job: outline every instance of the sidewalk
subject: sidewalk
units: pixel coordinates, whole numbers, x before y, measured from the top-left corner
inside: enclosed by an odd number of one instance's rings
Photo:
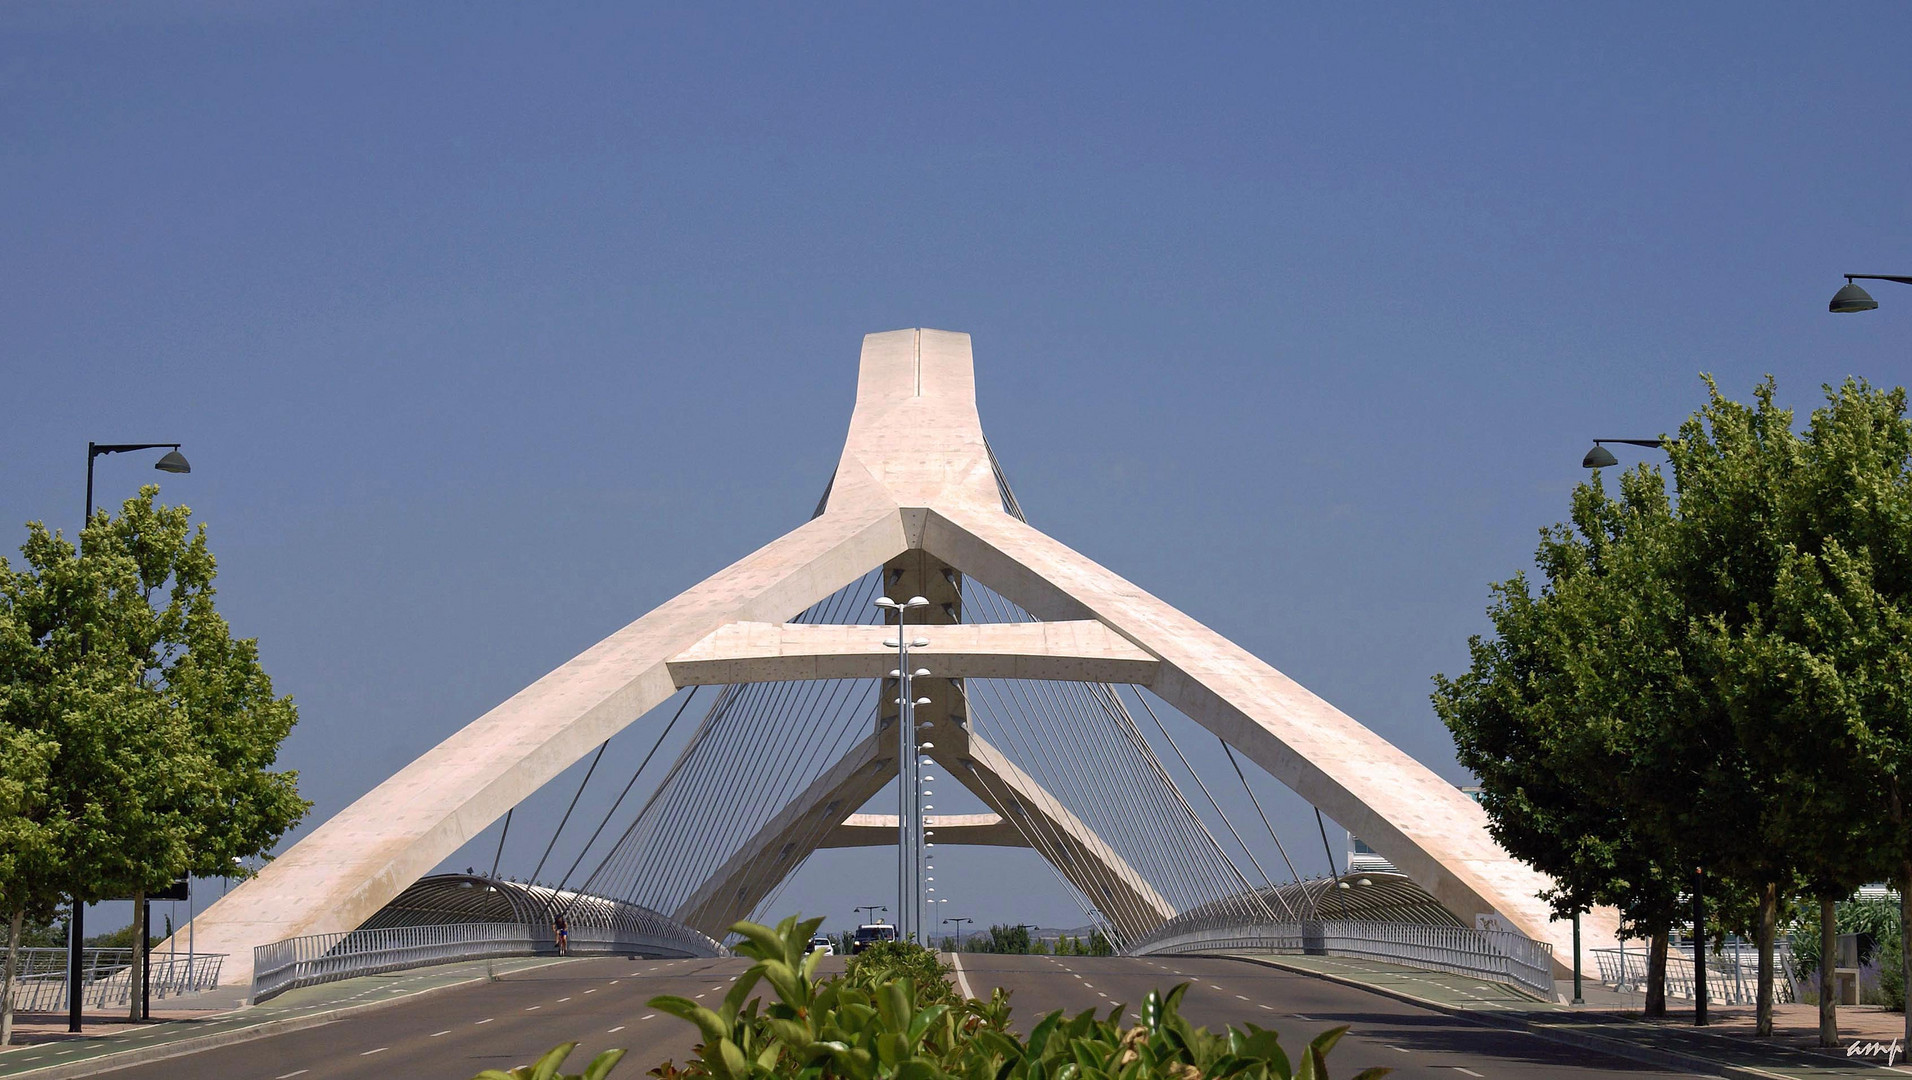
[[[37,1080],[63,1080],[257,1037],[329,1023],[345,1014],[486,979],[489,972],[509,973],[565,961],[555,957],[525,957],[475,961],[362,977],[287,991],[257,1006],[239,1006],[245,988],[229,988],[154,1003],[152,1023],[132,1024],[123,1012],[87,1012],[82,1035],[69,1034],[65,1014],[19,1014],[13,1031],[16,1045],[0,1052],[0,1078],[27,1076]]]
[[[1912,1073],[1903,1063],[1887,1069],[1884,1057],[1848,1057],[1844,1048],[1855,1042],[1891,1043],[1903,1036],[1904,1016],[1874,1007],[1843,1007],[1838,1011],[1842,1049],[1822,1050],[1817,1047],[1817,1010],[1813,1005],[1776,1006],[1774,1037],[1754,1038],[1754,1008],[1747,1005],[1710,1008],[1708,1028],[1693,1028],[1691,1003],[1669,1002],[1669,1018],[1651,1022],[1640,1017],[1640,996],[1618,993],[1597,983],[1584,983],[1585,1006],[1538,1002],[1501,985],[1460,976],[1353,958],[1233,953],[1231,957],[1330,979],[1449,1013],[1645,1063],[1728,1076],[1790,1080],[1847,1077],[1883,1080]]]

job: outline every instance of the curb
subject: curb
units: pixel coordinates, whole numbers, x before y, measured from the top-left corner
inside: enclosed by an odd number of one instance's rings
[[[1797,1078],[1751,1066],[1730,1064],[1682,1052],[1646,1047],[1629,1041],[1532,1021],[1520,1016],[1488,1010],[1473,1010],[1423,998],[1396,989],[1373,985],[1347,977],[1288,964],[1273,958],[1230,954],[1198,954],[1215,958],[1248,962],[1343,985],[1486,1026],[1517,1030],[1554,1042],[1646,1064],[1688,1069],[1705,1073],[1748,1080],[1793,1080]],[[1900,1071],[1869,1062],[1863,1064],[1900,1075]]]
[[[123,1068],[181,1057],[212,1049],[328,1025],[362,1013],[375,1011],[489,980],[489,975],[478,975],[471,978],[427,988],[411,993],[295,1017],[289,1017],[202,1036],[186,1038],[156,1046],[131,1047],[83,1060],[40,1066],[12,1074],[10,1078],[27,1078],[31,1080],[73,1080]],[[540,964],[518,969],[513,972],[531,970],[548,965]]]

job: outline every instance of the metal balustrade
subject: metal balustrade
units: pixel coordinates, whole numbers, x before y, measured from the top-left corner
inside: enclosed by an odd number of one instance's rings
[[[436,964],[494,957],[556,954],[550,927],[544,924],[488,922],[406,926],[306,936],[255,947],[252,1001],[257,1002],[292,988],[359,976]],[[645,928],[573,926],[568,937],[572,954],[637,954],[666,957],[715,956],[725,952],[715,941],[659,917],[655,926]]]
[[[67,1010],[67,949],[21,948],[14,990],[14,1008],[20,1012],[61,1012]],[[131,980],[132,948],[87,948],[82,953],[83,980],[82,1005],[101,1008],[130,1005],[133,988]],[[151,954],[150,990],[154,1000],[215,988],[225,955],[213,953],[183,954],[165,952]]]
[[[1717,1004],[1755,1004],[1757,999],[1757,948],[1750,943],[1734,942],[1721,951],[1710,950],[1707,959],[1708,1000]],[[1623,947],[1591,949],[1602,983],[1624,991],[1644,993],[1648,982],[1648,949]],[[1667,997],[1692,1000],[1695,987],[1693,957],[1670,947],[1665,981]],[[1780,1004],[1798,1001],[1789,943],[1775,942],[1774,1000]]]
[[[1514,987],[1546,1000],[1553,1000],[1552,947],[1510,931],[1487,931],[1457,926],[1329,920],[1293,923],[1217,922],[1181,927],[1171,925],[1127,950],[1132,955],[1234,952],[1351,956],[1461,974]]]

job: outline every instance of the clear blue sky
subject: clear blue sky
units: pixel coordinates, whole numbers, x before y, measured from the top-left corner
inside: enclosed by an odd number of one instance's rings
[[[1907,381],[1912,287],[1878,285],[1879,312],[1836,318],[1824,309],[1843,272],[1910,273],[1912,8],[1902,4],[1377,5],[1366,9],[979,5],[641,11],[639,5],[149,2],[0,7],[0,454],[0,524],[78,519],[85,441],[181,440],[196,469],[163,489],[211,523],[225,610],[303,711],[286,751],[321,819],[527,682],[705,575],[808,517],[841,446],[861,333],[918,324],[973,333],[985,425],[1034,523],[1239,641],[1452,779],[1462,779],[1427,701],[1431,673],[1460,669],[1493,581],[1527,565],[1539,526],[1561,517],[1591,436],[1655,436],[1697,407],[1703,370],[1741,397],[1768,371],[1803,409],[1827,380]],[[978,920],[1078,922],[1039,866],[993,875],[952,853],[945,894]],[[786,899],[839,924],[892,874],[875,854],[808,870]],[[143,460],[104,459],[98,489],[109,504],[155,476]],[[526,808],[548,830],[569,790]],[[1313,825],[1292,799],[1276,807],[1284,831]]]

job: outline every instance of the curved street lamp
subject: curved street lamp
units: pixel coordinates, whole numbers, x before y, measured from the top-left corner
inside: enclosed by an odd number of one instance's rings
[[[85,525],[89,522],[94,508],[94,464],[98,456],[151,449],[169,449],[154,465],[155,469],[172,474],[190,474],[190,464],[180,451],[181,444],[100,444],[89,441],[87,449],[85,504],[81,537],[76,537],[75,550],[79,551]],[[68,929],[68,1031],[75,1034],[82,1031],[83,980],[84,970],[84,904],[76,895],[73,900]]]
[[[1613,443],[1656,448],[1662,446],[1662,440],[1606,438],[1593,440],[1594,446],[1583,458],[1582,467],[1591,469],[1609,467],[1617,465],[1618,461],[1612,453],[1604,448],[1603,443]]]
[[[1853,313],[1876,309],[1878,304],[1865,289],[1854,283],[1855,279],[1874,280],[1885,280],[1912,285],[1912,276],[1847,274],[1845,285],[1837,291],[1829,304],[1829,311],[1833,313]]]

